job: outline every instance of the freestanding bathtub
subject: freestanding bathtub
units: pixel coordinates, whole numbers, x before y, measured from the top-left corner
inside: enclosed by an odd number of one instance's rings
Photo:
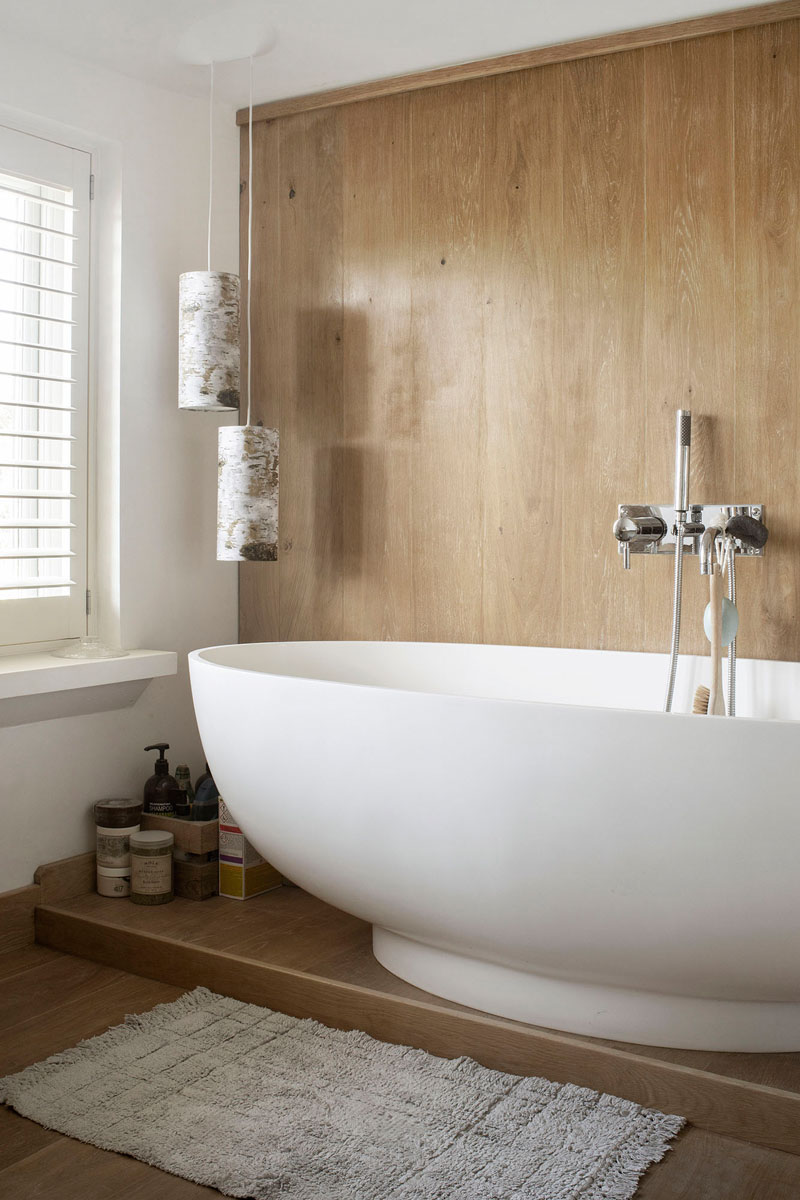
[[[392,972],[430,992],[489,1012],[552,1028],[645,1044],[716,1050],[800,1051],[800,693],[797,664],[740,662],[737,719],[660,713],[665,659],[659,655],[486,646],[352,642],[235,644],[191,653],[191,680],[200,732],[214,777],[235,816],[254,845],[291,879],[320,898],[373,923],[375,957]],[[694,687],[708,670],[702,660],[682,660],[675,706],[688,710]]]

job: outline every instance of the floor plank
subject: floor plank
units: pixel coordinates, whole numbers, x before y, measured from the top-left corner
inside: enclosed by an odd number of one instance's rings
[[[689,1126],[682,1132],[662,1162],[650,1168],[643,1179],[636,1194],[636,1200],[796,1200],[800,1193],[800,1157],[755,1146]]]
[[[204,1187],[168,1174],[132,1158],[102,1150],[56,1134],[56,1140],[35,1153],[13,1164],[0,1173],[0,1194],[20,1200],[135,1200],[197,1200],[201,1197],[217,1197],[221,1194],[216,1189]]]
[[[0,1107],[0,1179],[4,1170],[16,1163],[35,1154],[49,1144],[59,1139],[60,1135],[20,1116],[8,1108]]]
[[[142,1011],[177,997],[180,989],[107,968],[99,985],[86,970],[95,965],[57,953],[48,964],[42,959],[29,971],[0,980],[0,1073],[12,1072],[122,1021],[126,1012]],[[217,1196],[219,1192],[172,1176],[127,1157],[106,1152],[48,1131],[8,1110],[0,1108],[0,1195],[20,1200],[193,1200]],[[800,1157],[767,1150],[690,1128],[679,1137],[663,1162],[650,1169],[644,1178],[636,1200],[795,1200],[800,1192]],[[35,975],[42,997],[35,1015],[30,1010],[31,996],[18,986],[21,977]],[[61,1004],[51,1007],[50,1000],[60,986]],[[296,911],[310,912],[306,901],[299,900]]]
[[[65,988],[61,1006],[31,1016],[31,1002],[22,1002],[14,1015],[7,1015],[0,1031],[0,1075],[10,1074],[122,1022],[127,1014],[149,1009],[158,1003],[169,1002],[181,995],[182,989],[104,967],[104,976],[86,980],[72,988]],[[6,984],[0,984],[1,993]]]
[[[38,966],[45,962],[53,961],[61,956],[60,952],[37,944],[33,944],[20,949],[0,954],[0,981]]]
[[[15,974],[4,980],[0,992],[0,1026],[5,1026],[24,1013],[26,1019],[43,1017],[51,1010],[62,1006],[66,995],[76,990],[81,992],[101,987],[118,975],[115,970],[87,960],[76,959],[62,954],[56,961],[46,961],[21,973]]]

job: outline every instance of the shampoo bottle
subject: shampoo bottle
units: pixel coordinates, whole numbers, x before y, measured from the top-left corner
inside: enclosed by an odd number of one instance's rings
[[[192,807],[192,819],[202,821],[217,819],[219,810],[219,793],[212,776],[208,773],[205,777],[198,780],[198,785]]]
[[[188,765],[182,764],[176,767],[174,776],[180,790],[180,795],[175,794],[175,807],[177,815],[188,819],[191,814],[191,806],[194,800],[194,792],[190,779],[190,771]]]
[[[143,806],[144,813],[165,816],[175,816],[174,792],[179,790],[179,786],[173,776],[169,774],[169,765],[164,755],[164,751],[170,747],[168,743],[159,743],[145,747],[145,751],[159,750],[159,756],[155,764],[155,773],[149,778],[144,787]]]

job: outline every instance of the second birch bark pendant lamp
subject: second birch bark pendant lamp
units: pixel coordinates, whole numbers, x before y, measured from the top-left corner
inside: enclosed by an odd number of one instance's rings
[[[236,411],[240,404],[240,280],[237,274],[211,271],[211,235],[213,192],[213,135],[214,65],[211,61],[209,156],[208,270],[183,273],[180,277],[179,292],[179,409],[194,411]]]
[[[251,424],[252,339],[251,334],[252,227],[254,177],[252,99],[252,57],[250,67],[248,215],[247,310],[247,415],[245,426],[222,427],[219,431],[217,559],[227,561],[275,561],[278,555],[278,469],[279,437],[278,430]]]

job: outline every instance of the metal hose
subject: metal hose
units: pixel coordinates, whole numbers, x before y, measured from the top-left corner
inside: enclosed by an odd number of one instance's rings
[[[728,651],[728,692],[727,715],[733,718],[736,714],[736,638],[733,638],[729,644]],[[729,598],[732,604],[736,604],[735,562],[736,554],[735,547],[730,544],[728,558],[728,586]]]
[[[682,585],[684,524],[681,522],[676,525],[676,539],[672,629],[672,634],[668,683],[664,708],[664,712],[671,712],[678,664],[678,655],[680,635],[682,595]]]

